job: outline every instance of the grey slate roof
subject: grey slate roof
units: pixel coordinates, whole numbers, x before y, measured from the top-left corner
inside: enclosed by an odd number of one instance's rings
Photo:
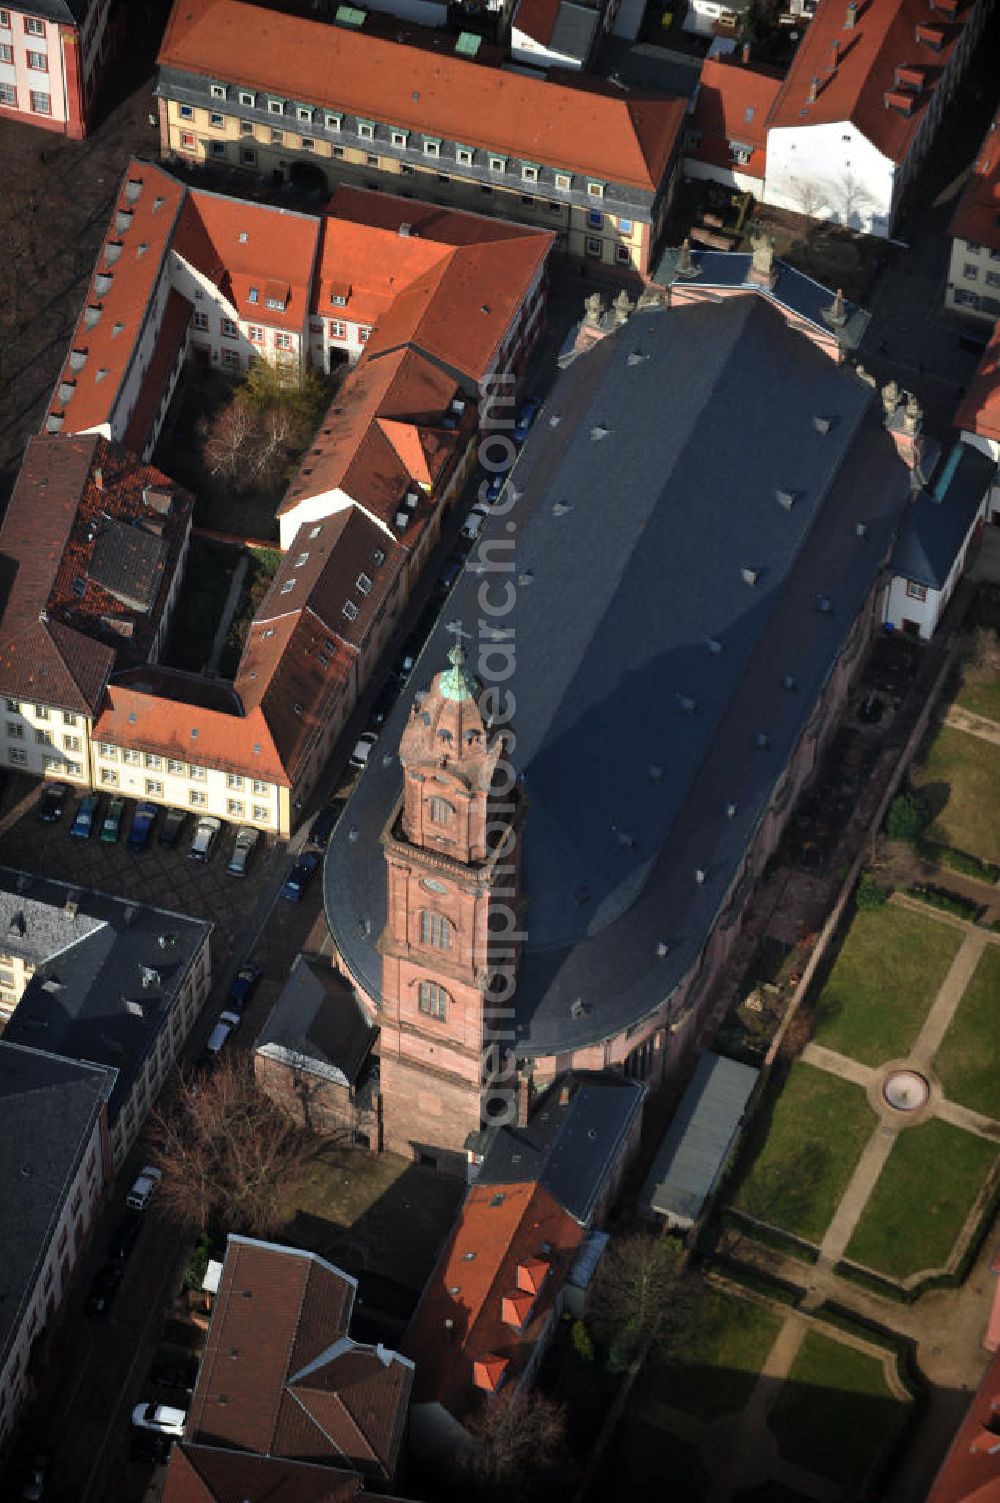
[[[645,309],[563,373],[515,468],[516,506],[493,516],[424,650],[330,843],[325,869],[326,912],[334,939],[359,985],[378,1000],[382,969],[376,943],[385,921],[386,878],[379,834],[402,789],[397,747],[413,697],[446,662],[448,621],[481,622],[480,588],[496,603],[508,577],[514,586],[513,608],[500,624],[516,645],[513,673],[502,687],[516,697],[514,760],[528,798],[522,846],[527,931],[515,993],[517,1051],[530,1057],[582,1047],[637,1023],[671,995],[701,953],[797,743],[890,548],[908,496],[908,474],[875,412],[872,392],[755,296],[670,310]],[[504,667],[481,638],[477,666],[486,681]],[[498,573],[478,572],[491,557]]]
[[[654,1161],[639,1198],[641,1208],[668,1217],[674,1225],[690,1226],[697,1218],[729,1154],[759,1072],[753,1068],[709,1052],[701,1054],[694,1073]]]
[[[5,1030],[4,1039],[65,1057],[113,1067],[118,1077],[109,1104],[109,1119],[112,1123],[157,1040],[168,1009],[211,930],[212,924],[172,912],[127,902],[104,894],[0,867],[0,949],[27,959],[37,968]]]
[[[89,569],[90,577],[122,601],[139,610],[149,611],[155,602],[163,581],[164,559],[169,547],[164,539],[136,525],[113,519],[105,527],[94,546]]]
[[[600,16],[599,9],[586,5],[574,4],[572,0],[562,0],[548,44],[550,50],[579,60],[584,65],[589,57]]]
[[[900,576],[936,590],[943,588],[965,542],[996,471],[993,461],[973,447],[958,441],[928,488],[920,492],[908,509],[892,557],[892,569]]]
[[[701,289],[746,287],[758,295],[790,310],[830,336],[835,331],[823,315],[833,302],[834,292],[780,259],[775,258],[774,267],[777,274],[774,287],[770,289],[748,282],[753,259],[749,253],[691,249],[691,261],[698,275],[688,278],[678,277],[676,269],[679,252],[677,248],[668,248],[664,252],[651,278],[654,283],[666,287],[688,283]],[[845,299],[846,322],[840,331],[840,343],[849,351],[857,348],[870,321],[870,314],[858,305]]]
[[[30,6],[23,7],[24,12],[42,19],[80,26],[97,0],[31,0]]]
[[[378,1030],[370,1025],[351,988],[328,963],[299,954],[256,1042],[257,1052],[347,1085],[353,1085],[369,1055]]]
[[[0,1220],[4,1233],[4,1247],[0,1267],[0,1369],[5,1365],[9,1348],[18,1331],[69,1190],[104,1103],[113,1088],[114,1072],[91,1064],[62,1059],[34,1048],[18,1045],[6,1037],[0,1041]]]
[[[586,1226],[616,1162],[644,1100],[645,1086],[615,1074],[573,1074],[558,1078],[538,1104],[526,1126],[495,1129],[477,1180],[481,1184],[540,1183],[574,1219]]]

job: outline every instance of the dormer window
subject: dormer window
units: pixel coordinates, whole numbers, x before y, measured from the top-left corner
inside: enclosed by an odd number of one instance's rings
[[[492,172],[503,173],[506,171],[507,161],[506,157],[497,155],[490,155],[489,162],[489,167]]]
[[[424,136],[423,145],[424,154],[430,157],[436,158],[440,157],[441,142],[440,139],[428,137]]]
[[[475,153],[473,148],[465,146],[457,145],[455,149],[456,161],[459,165],[470,166],[474,165],[474,161]]]
[[[376,132],[376,127],[374,123],[370,121],[359,119],[357,123],[357,131],[360,138],[366,140],[374,140]]]
[[[268,112],[277,115],[283,115],[284,111],[284,101],[273,98],[269,98],[267,104]]]
[[[600,199],[604,197],[605,188],[603,183],[597,182],[592,180],[587,182],[587,192],[589,197]]]
[[[324,116],[324,125],[326,130],[331,131],[340,131],[342,127],[342,122],[343,116],[339,113],[333,113],[327,112]]]
[[[259,289],[252,285],[248,290],[248,301],[252,304],[258,303],[259,299]]]
[[[247,91],[240,91],[239,96],[239,102],[242,107],[251,108],[255,107],[256,97],[254,93]]]
[[[366,595],[370,592],[372,585],[371,579],[365,573],[360,573],[356,581],[356,587],[362,595]]]
[[[401,129],[395,128],[390,131],[390,137],[391,143],[394,147],[403,148],[407,146],[409,132]]]
[[[349,621],[355,620],[358,614],[358,605],[354,602],[349,600],[344,603],[343,610],[344,617]]]
[[[313,120],[313,109],[299,104],[296,108],[296,119],[301,123],[311,124]]]
[[[529,163],[524,163],[522,166],[522,179],[528,182],[537,183],[539,179],[540,168],[537,164]]]
[[[225,100],[227,97],[227,90],[225,85],[214,83],[210,85],[210,94],[213,99]]]

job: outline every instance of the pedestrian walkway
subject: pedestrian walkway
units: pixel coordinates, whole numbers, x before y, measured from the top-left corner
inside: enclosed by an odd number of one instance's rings
[[[951,704],[945,717],[945,724],[993,744],[1000,745],[1000,724],[993,720],[968,710],[956,704]]]
[[[962,997],[986,947],[987,937],[985,932],[973,930],[967,933],[938,991],[910,1053],[910,1058],[918,1068],[929,1065],[954,1017]]]
[[[878,1069],[863,1064],[815,1042],[810,1042],[804,1048],[801,1056],[803,1061],[827,1072],[838,1076],[867,1090],[879,1073]]]

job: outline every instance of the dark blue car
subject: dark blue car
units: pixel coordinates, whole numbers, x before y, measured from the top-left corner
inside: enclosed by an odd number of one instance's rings
[[[320,863],[319,855],[306,851],[297,859],[281,889],[280,896],[288,900],[299,902]]]
[[[524,402],[517,416],[512,436],[516,443],[523,443],[527,436],[541,407],[541,400],[536,397],[531,397]]]
[[[133,816],[127,838],[127,848],[134,852],[144,851],[147,846],[157,812],[157,805],[150,802],[143,802],[138,805]]]

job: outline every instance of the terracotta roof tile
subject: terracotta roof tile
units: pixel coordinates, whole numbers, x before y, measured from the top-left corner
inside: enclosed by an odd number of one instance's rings
[[[662,96],[645,99],[529,77],[521,73],[492,69],[487,80],[483,65],[462,58],[251,6],[239,0],[179,0],[171,13],[158,60],[160,66],[214,78],[233,79],[243,85],[431,133],[655,193],[661,184],[683,122],[685,102]]]
[[[360,1495],[364,1480],[359,1473],[304,1462],[237,1452],[230,1449],[181,1442],[172,1448],[162,1498],[164,1503],[348,1503]],[[386,1503],[366,1490],[362,1496],[362,1503]]]
[[[320,236],[320,221],[317,217],[237,198],[229,198],[199,189],[189,193],[173,239],[173,248],[186,260],[205,273],[237,309],[240,317],[279,328],[301,331],[307,318],[311,284]]]
[[[158,628],[190,521],[192,499],[156,468],[140,463],[127,451],[100,438],[50,435],[30,439],[0,534],[0,548],[11,582],[0,625],[0,689],[10,697],[35,699],[87,714],[94,713],[111,669],[144,660]],[[115,528],[114,555],[132,542],[150,555],[144,581],[132,581],[131,592],[142,589],[145,603],[125,598],[102,548]],[[162,513],[145,504],[147,488],[163,494]]]
[[[414,1402],[438,1402],[458,1416],[470,1405],[476,1387],[494,1387],[496,1378],[509,1368],[516,1373],[525,1366],[550,1315],[553,1302],[585,1234],[583,1229],[538,1183],[475,1185],[467,1196],[457,1224],[429,1280],[403,1344],[403,1351],[415,1361]],[[527,1324],[520,1331],[504,1319],[506,1302],[509,1311],[527,1295]],[[526,1282],[539,1285],[537,1291],[524,1288],[519,1270],[524,1268]]]
[[[973,7],[972,0],[960,0],[956,21],[928,8],[927,0],[865,0],[856,7],[856,24],[845,28],[848,0],[821,0],[806,30],[771,112],[769,127],[801,127],[849,120],[884,156],[897,163],[905,161],[950,54]],[[886,105],[886,94],[897,89],[897,67],[921,69],[925,82],[919,92],[907,91],[914,104],[908,116]],[[930,22],[942,29],[943,44],[939,51],[918,37],[918,25]],[[807,102],[813,78],[820,80],[817,101]],[[834,42],[837,46],[836,67],[833,63]]]
[[[691,124],[701,137],[697,145],[689,144],[685,155],[763,178],[766,159],[766,121],[780,87],[780,79],[753,68],[708,57],[703,64],[699,89]],[[754,148],[748,163],[734,164],[729,148],[730,141]]]
[[[982,144],[979,154],[961,195],[949,228],[949,235],[959,236],[973,243],[986,246],[992,250],[1000,250],[1000,112],[997,113]]]
[[[954,421],[958,429],[1000,443],[1000,321],[998,321],[975,374],[957,409]]]

